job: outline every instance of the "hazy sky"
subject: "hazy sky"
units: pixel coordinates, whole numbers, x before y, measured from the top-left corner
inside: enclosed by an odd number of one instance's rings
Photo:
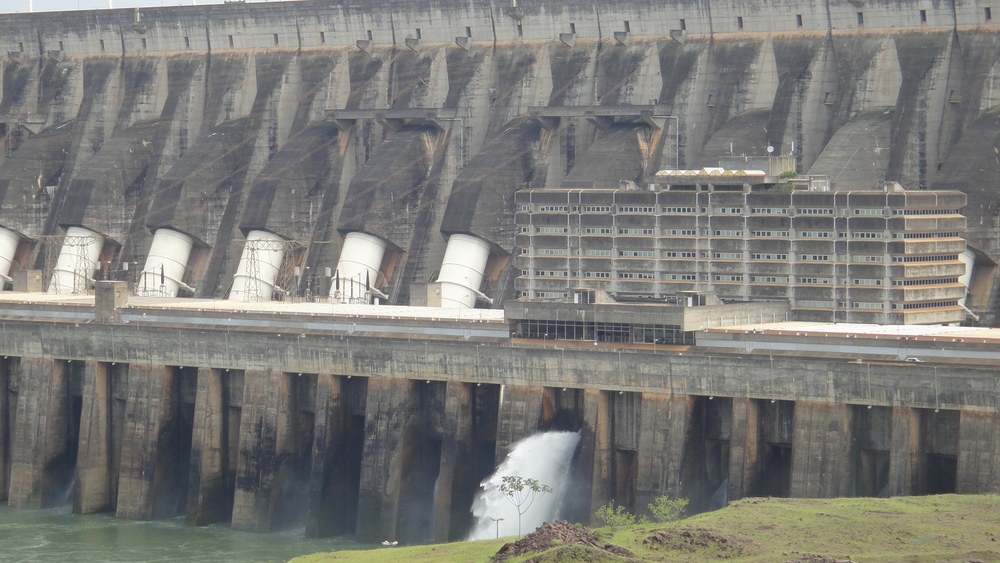
[[[28,12],[30,2],[34,11],[49,11],[108,8],[110,0],[0,0],[0,13],[15,12]],[[222,0],[111,0],[112,8],[149,7],[188,5],[194,4],[201,5],[222,3]]]

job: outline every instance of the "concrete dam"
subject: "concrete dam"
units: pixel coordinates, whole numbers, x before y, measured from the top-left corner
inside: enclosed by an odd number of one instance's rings
[[[721,155],[787,156],[801,176],[828,178],[840,190],[870,190],[889,180],[910,188],[964,192],[965,237],[975,265],[966,307],[985,326],[1000,318],[997,114],[1000,103],[1000,37],[988,2],[800,2],[792,7],[743,2],[386,2],[311,1],[0,15],[0,143],[0,276],[17,292],[0,292],[0,492],[12,507],[50,507],[71,491],[75,513],[112,512],[123,518],[152,519],[184,514],[192,525],[228,521],[237,529],[263,532],[302,522],[311,537],[354,532],[360,541],[441,541],[464,537],[474,489],[518,439],[544,429],[581,431],[568,516],[582,522],[612,497],[637,511],[661,493],[687,496],[701,510],[716,496],[782,495],[813,496],[1000,491],[1000,422],[994,333],[855,333],[757,328],[789,317],[776,303],[760,303],[743,319],[706,304],[704,321],[668,321],[644,308],[600,311],[553,312],[555,322],[594,326],[587,344],[525,333],[516,293],[516,191],[643,186],[658,170],[715,167]],[[611,326],[654,334],[648,341],[604,341]],[[853,338],[834,350],[818,352],[831,338]]]

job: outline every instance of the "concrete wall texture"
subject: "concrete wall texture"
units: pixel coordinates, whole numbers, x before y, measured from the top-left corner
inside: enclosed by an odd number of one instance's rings
[[[987,3],[817,2],[533,3],[384,2],[355,7],[326,0],[0,15],[0,51],[4,51],[0,108],[2,224],[24,236],[14,266],[50,270],[64,228],[81,225],[106,237],[101,262],[109,277],[127,278],[144,262],[153,228],[170,227],[196,239],[184,281],[201,297],[227,295],[248,230],[266,229],[298,244],[286,259],[277,284],[296,295],[327,293],[345,233],[359,229],[382,238],[389,248],[375,283],[394,303],[407,304],[412,283],[432,280],[439,271],[448,234],[467,233],[486,239],[494,250],[482,290],[499,304],[512,296],[514,269],[507,258],[515,249],[512,193],[521,188],[557,187],[583,179],[597,186],[642,179],[660,168],[714,166],[722,153],[761,155],[768,146],[795,159],[800,172],[827,176],[839,187],[871,188],[893,179],[910,188],[957,188],[968,194],[969,241],[984,271],[968,304],[988,322],[998,317],[995,264],[999,259],[994,125],[1000,69],[997,30]],[[650,112],[672,118],[621,123],[587,115],[597,108],[620,116]]]
[[[227,295],[247,230],[264,228],[294,242],[277,283],[293,294],[326,293],[345,233],[364,229],[389,246],[376,284],[394,304],[408,304],[410,283],[431,280],[440,267],[447,233],[470,233],[488,240],[494,250],[483,291],[499,303],[512,295],[515,190],[584,180],[615,185],[665,168],[715,165],[722,152],[793,154],[802,173],[826,175],[841,187],[873,187],[892,179],[910,187],[955,188],[967,193],[968,238],[986,272],[1000,257],[996,150],[1000,101],[1000,34],[986,2],[517,2],[366,2],[363,7],[319,0],[0,16],[0,134],[0,224],[22,235],[14,267],[51,270],[64,228],[81,225],[106,237],[100,262],[108,277],[132,275],[148,253],[152,229],[169,226],[196,241],[184,280],[198,298]],[[0,492],[12,506],[50,506],[75,481],[74,510],[143,519],[185,514],[192,524],[229,520],[238,529],[268,531],[303,518],[309,535],[355,532],[364,540],[461,538],[474,488],[517,439],[546,428],[583,431],[574,519],[582,521],[611,497],[636,510],[661,493],[683,494],[703,509],[722,499],[761,494],[813,496],[1000,491],[1000,403],[995,366],[849,362],[796,355],[720,354],[542,347],[144,325],[81,323],[53,305],[54,322],[4,321],[0,333]],[[626,116],[643,110],[671,116],[658,126],[586,116],[595,107]],[[1000,318],[995,281],[992,290],[968,302],[988,323]],[[434,522],[407,516],[436,505]],[[452,484],[433,496],[433,474]]]
[[[1000,492],[1000,396],[996,365],[859,360],[843,355],[816,356],[810,352],[728,353],[701,346],[662,349],[543,345],[332,335],[321,331],[281,333],[220,327],[180,328],[166,324],[79,323],[70,321],[4,321],[0,327],[0,382],[0,474],[7,479],[3,491],[12,507],[52,507],[72,486],[75,513],[114,511],[120,518],[155,519],[184,514],[191,525],[229,521],[234,529],[263,532],[304,525],[310,537],[353,532],[364,542],[395,538],[405,542],[460,539],[467,533],[474,490],[518,440],[540,430],[578,430],[582,437],[571,480],[557,485],[573,492],[566,517],[585,522],[610,499],[638,511],[660,494],[689,497],[696,511],[718,506],[726,500],[757,495],[816,497]]]

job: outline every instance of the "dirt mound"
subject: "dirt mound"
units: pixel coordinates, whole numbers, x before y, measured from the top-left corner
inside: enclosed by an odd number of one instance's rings
[[[800,554],[794,559],[789,560],[785,563],[854,563],[851,559],[840,558],[814,554]]]
[[[490,560],[493,563],[505,561],[507,558],[527,553],[541,552],[557,546],[579,545],[608,551],[617,555],[628,557],[633,557],[632,553],[626,549],[616,546],[601,543],[596,536],[589,528],[576,526],[566,521],[547,522],[533,532],[515,542],[504,544]]]
[[[737,557],[749,554],[752,548],[758,545],[753,541],[743,537],[722,535],[703,529],[695,529],[691,530],[663,530],[643,540],[644,545],[653,549],[659,549],[690,552],[706,552],[713,553],[715,558],[728,558]]]

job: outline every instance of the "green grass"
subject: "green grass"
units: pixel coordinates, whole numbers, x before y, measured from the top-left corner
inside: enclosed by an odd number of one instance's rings
[[[812,554],[863,562],[899,562],[916,563],[973,561],[1000,563],[1000,497],[988,495],[943,495],[926,497],[823,499],[773,499],[751,498],[733,502],[725,509],[696,516],[670,524],[644,524],[612,532],[607,527],[597,530],[603,542],[616,544],[631,551],[636,559],[616,556],[606,552],[571,546],[553,548],[541,556],[534,554],[508,559],[509,563],[520,563],[529,559],[542,563],[616,563],[640,560],[656,560],[690,562],[720,559],[735,562],[772,562],[795,561]],[[329,561],[387,563],[392,561],[421,562],[486,562],[504,542],[495,540],[312,555],[296,559],[293,563],[321,563]],[[665,544],[651,545],[643,541],[661,531],[669,537]]]

